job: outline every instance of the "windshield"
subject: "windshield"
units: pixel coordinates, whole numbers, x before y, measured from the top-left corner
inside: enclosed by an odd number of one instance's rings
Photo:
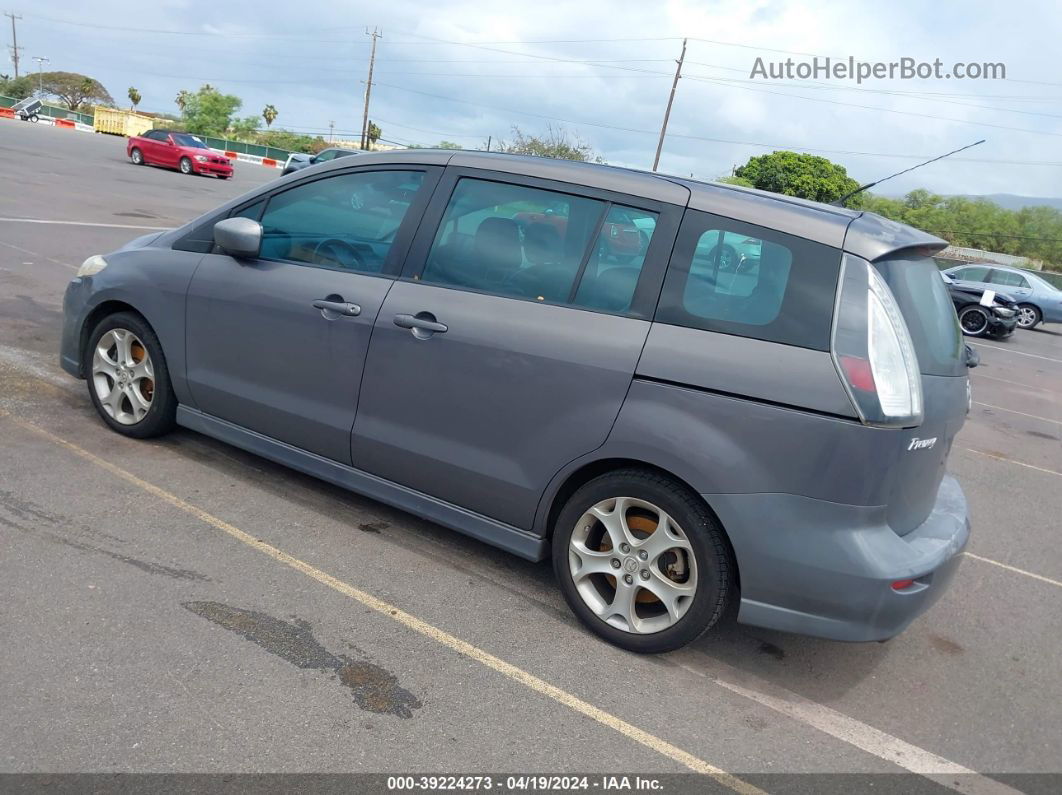
[[[966,375],[963,341],[953,304],[933,259],[926,257],[902,257],[876,262],[874,265],[890,287],[902,311],[915,347],[921,372],[926,375],[951,376]]]
[[[199,139],[194,136],[187,134],[174,134],[173,137],[174,142],[178,145],[186,147],[208,149],[207,145]]]

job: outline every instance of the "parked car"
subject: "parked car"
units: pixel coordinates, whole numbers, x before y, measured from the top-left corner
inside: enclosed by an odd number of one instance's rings
[[[945,272],[940,274],[948,287],[948,291],[955,309],[963,334],[970,336],[987,336],[999,338],[1009,337],[1017,326],[1020,308],[1016,301],[1008,295],[996,292],[985,285],[980,287],[964,286],[957,283]],[[986,293],[991,293],[991,299],[986,302],[985,297]]]
[[[969,408],[968,363],[948,294],[931,257],[946,241],[878,216],[750,190],[581,163],[487,153],[412,150],[343,159],[243,195],[176,230],[144,236],[113,253],[87,258],[65,293],[61,362],[70,375],[87,379],[90,399],[105,424],[125,437],[152,437],[182,425],[537,561],[550,557],[564,598],[589,629],[626,649],[654,653],[679,647],[710,629],[730,605],[747,624],[850,641],[882,640],[897,634],[942,595],[959,564],[969,531],[965,497],[944,462]],[[600,230],[610,217],[635,225],[650,237],[646,250],[622,264],[600,254]],[[736,279],[720,265],[727,244],[759,255],[754,277]],[[545,223],[521,232],[516,216],[563,207],[564,232]]]
[[[944,271],[961,286],[985,287],[985,285],[1004,290],[1017,301],[1019,308],[1018,327],[1030,330],[1042,322],[1062,323],[1062,291],[1040,276],[1030,271],[1001,265],[983,263],[953,267]]]
[[[127,141],[127,154],[134,165],[158,165],[177,169],[184,174],[211,174],[223,179],[230,179],[233,174],[233,165],[229,158],[213,151],[200,139],[188,133],[170,132],[163,130],[148,130],[143,135],[130,137]]]
[[[327,148],[312,156],[290,155],[281,174],[285,175],[296,172],[315,164],[327,162],[339,158],[361,154],[361,151],[341,148]]]

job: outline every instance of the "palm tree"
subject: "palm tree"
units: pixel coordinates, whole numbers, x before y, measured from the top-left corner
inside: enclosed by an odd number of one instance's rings
[[[190,92],[186,90],[180,90],[175,100],[175,103],[182,112],[191,96]]]
[[[137,107],[142,98],[140,92],[134,87],[129,87],[128,92],[128,97],[131,103],[131,110]]]
[[[262,116],[266,123],[268,129],[279,113],[272,104],[267,104],[262,111]]]

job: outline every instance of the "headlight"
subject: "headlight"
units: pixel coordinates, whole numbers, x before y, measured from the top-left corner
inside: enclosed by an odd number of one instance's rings
[[[84,261],[78,270],[76,276],[81,277],[91,276],[102,271],[108,264],[102,256],[94,255]]]
[[[994,313],[1000,317],[1007,318],[1015,316],[1016,312],[1015,310],[1005,307],[997,306],[993,308]]]
[[[209,156],[201,155],[196,155],[195,160],[202,163],[209,162]]]

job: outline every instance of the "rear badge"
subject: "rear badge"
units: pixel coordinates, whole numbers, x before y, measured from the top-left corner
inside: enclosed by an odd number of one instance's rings
[[[937,441],[937,437],[927,438],[929,439],[920,439],[916,437],[911,440],[907,450],[910,451],[915,450],[930,449],[934,447]]]

